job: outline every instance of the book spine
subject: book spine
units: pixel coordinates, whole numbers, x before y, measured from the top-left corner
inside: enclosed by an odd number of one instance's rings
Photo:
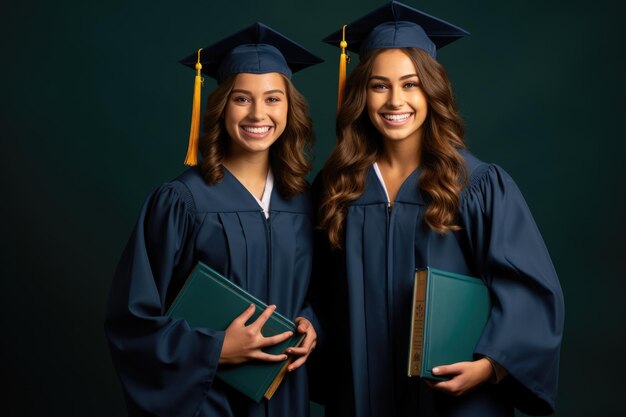
[[[422,363],[422,357],[424,338],[426,291],[428,270],[416,270],[414,286],[413,309],[411,333],[411,342],[409,354],[409,362],[408,377],[420,375]]]
[[[288,358],[283,365],[271,383],[268,387],[264,395],[267,400],[271,399],[287,372],[287,368],[296,358],[293,356],[288,356]],[[300,346],[305,336],[303,333],[298,339],[297,343],[294,344],[294,346]]]

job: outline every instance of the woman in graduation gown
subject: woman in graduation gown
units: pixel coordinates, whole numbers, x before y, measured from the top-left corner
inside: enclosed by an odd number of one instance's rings
[[[322,326],[320,360],[318,380],[326,391],[320,400],[326,403],[326,416],[388,417],[403,416],[489,417],[514,416],[514,406],[529,414],[552,414],[557,388],[560,343],[563,327],[563,300],[559,282],[545,246],[529,210],[516,184],[502,168],[479,160],[464,148],[462,125],[445,70],[435,59],[436,49],[467,34],[462,29],[394,1],[368,15],[324,40],[338,46],[344,35],[347,46],[362,58],[347,80],[346,89],[337,118],[337,144],[313,186],[322,230],[316,238],[316,259],[331,259],[323,265],[316,260],[312,284],[316,290],[314,305]],[[439,383],[407,377],[407,367],[414,268],[428,266],[483,279],[493,299],[489,317],[475,350],[473,361],[439,365],[432,372],[451,379]]]
[[[312,219],[305,175],[311,169],[305,153],[312,143],[312,128],[305,101],[289,80],[292,72],[320,62],[318,58],[265,25],[258,23],[194,54],[181,62],[197,69],[198,84],[202,73],[217,78],[218,86],[209,97],[204,122],[205,132],[198,142],[203,160],[177,178],[159,187],[146,200],[133,233],[123,253],[114,277],[107,307],[105,328],[113,361],[120,378],[130,416],[307,416],[309,412],[307,377],[303,365],[315,344],[317,321],[306,299],[312,260]],[[245,326],[255,309],[248,308],[224,331],[206,328],[190,328],[184,320],[167,318],[166,313],[197,261],[202,261],[270,306],[256,321]],[[296,323],[298,332],[307,334],[301,346],[290,350],[295,359],[271,401],[254,402],[215,378],[218,367],[253,360],[284,361],[287,354],[269,355],[260,349],[287,339],[288,333],[266,338],[260,334],[260,327],[275,308]],[[195,164],[194,132],[199,129],[195,125],[186,164]]]

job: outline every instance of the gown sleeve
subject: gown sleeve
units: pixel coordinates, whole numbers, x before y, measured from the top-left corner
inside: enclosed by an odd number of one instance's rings
[[[475,354],[486,356],[494,360],[508,371],[509,376],[500,383],[513,402],[522,412],[533,415],[551,414],[554,410],[558,376],[560,348],[564,318],[564,301],[559,281],[544,242],[520,191],[510,176],[496,165],[485,165],[474,175],[461,197],[461,226],[466,230],[476,270],[489,287],[492,298],[492,307],[488,321],[475,350]]]
[[[144,205],[135,228],[119,262],[113,281],[106,311],[105,328],[113,361],[123,387],[130,416],[174,416],[193,415],[210,388],[216,371],[223,342],[224,332],[200,328],[192,330],[184,320],[173,320],[165,315],[171,281],[183,253],[190,248],[194,227],[193,198],[182,184],[169,183],[162,186],[150,196]]]

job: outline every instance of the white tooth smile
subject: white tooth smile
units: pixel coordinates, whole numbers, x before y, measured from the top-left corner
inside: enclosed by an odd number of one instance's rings
[[[243,129],[244,130],[250,133],[257,134],[261,134],[266,133],[270,130],[270,126],[258,127],[256,127],[244,126]]]
[[[408,113],[404,114],[384,114],[382,115],[385,119],[396,122],[404,121],[410,117],[412,113]]]

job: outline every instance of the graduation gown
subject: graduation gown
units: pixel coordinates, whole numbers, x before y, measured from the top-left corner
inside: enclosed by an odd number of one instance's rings
[[[105,331],[109,342],[112,358],[122,384],[130,416],[267,416],[276,417],[309,416],[309,408],[306,369],[302,367],[286,376],[271,401],[264,400],[257,404],[215,378],[225,332],[206,328],[191,329],[184,320],[167,318],[165,314],[196,262],[202,261],[268,304],[275,304],[280,312],[293,320],[298,316],[307,317],[317,329],[317,319],[305,301],[312,261],[312,242],[310,200],[308,192],[285,201],[274,187],[270,202],[270,216],[267,220],[258,202],[226,168],[224,178],[219,184],[207,186],[196,167],[156,189],[145,202],[133,233],[122,255],[113,280],[106,313]]]
[[[560,344],[563,327],[563,299],[558,279],[543,241],[520,191],[507,173],[497,166],[483,163],[466,151],[461,151],[471,173],[468,185],[461,193],[458,223],[462,230],[441,235],[429,229],[422,218],[427,204],[417,188],[421,169],[412,173],[401,186],[391,209],[388,204],[386,194],[373,168],[368,171],[364,193],[349,206],[345,226],[345,250],[330,251],[323,231],[316,237],[315,262],[313,282],[317,294],[314,305],[323,329],[319,352],[315,353],[315,392],[317,400],[326,402],[327,416],[377,417],[382,416],[473,416],[480,417],[513,416],[514,405],[527,414],[549,414],[553,412],[557,386]],[[455,398],[430,388],[417,378],[407,378],[407,367],[414,268],[430,266],[483,279],[489,289],[493,304],[487,324],[475,349],[475,354],[490,357],[505,368],[509,375],[497,384],[486,383],[461,397]],[[331,259],[326,268],[318,259]]]

